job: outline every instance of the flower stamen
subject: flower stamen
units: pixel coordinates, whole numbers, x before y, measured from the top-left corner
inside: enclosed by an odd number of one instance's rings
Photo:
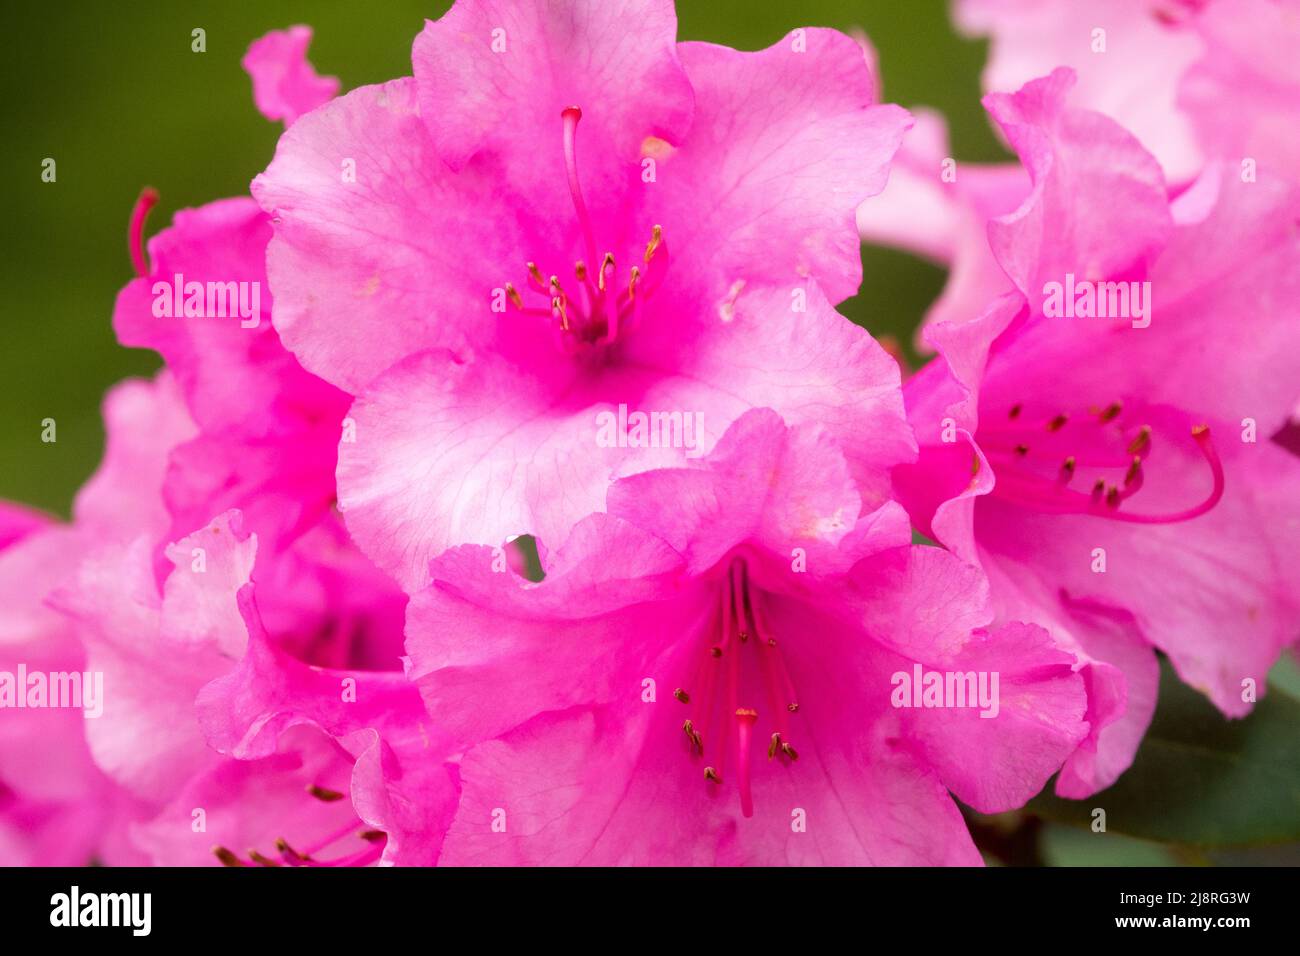
[[[1053,473],[1044,457],[1061,453],[1059,438],[1044,438],[1045,446],[1027,443],[1023,426],[992,426],[980,428],[978,438],[985,455],[995,463],[997,473],[992,494],[1036,511],[1058,514],[1085,514],[1136,523],[1160,524],[1186,521],[1204,514],[1217,504],[1224,492],[1224,471],[1205,424],[1191,429],[1192,438],[1210,470],[1213,488],[1199,504],[1169,513],[1149,514],[1136,513],[1123,506],[1144,487],[1155,430],[1145,423],[1133,431],[1119,420],[1124,408],[1118,400],[1100,410],[1092,408],[1093,417],[1076,426],[1064,412],[1049,419],[1048,433],[1083,442],[1082,454],[1067,454]],[[1082,467],[1092,488],[1087,494],[1070,488]],[[1013,409],[1018,417],[1022,406],[1018,402]]]

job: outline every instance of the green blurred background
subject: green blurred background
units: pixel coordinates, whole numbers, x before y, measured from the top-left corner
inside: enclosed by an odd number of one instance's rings
[[[248,183],[269,162],[280,128],[257,114],[240,60],[250,42],[269,30],[305,22],[316,30],[310,56],[320,73],[339,76],[344,90],[410,73],[409,49],[425,18],[438,18],[450,3],[386,0],[382,3],[202,0],[176,4],[8,3],[3,17],[10,42],[3,64],[5,149],[1,155],[8,229],[2,269],[5,331],[0,356],[0,495],[67,516],[73,495],[100,458],[103,436],[98,407],[106,387],[126,376],[150,374],[159,364],[153,353],[119,348],[110,329],[114,295],[132,275],[125,238],[129,211],[142,185],[153,185],[162,195],[149,225],[156,231],[180,208],[246,192]],[[1251,850],[1216,848],[1223,843],[1271,843],[1295,839],[1300,761],[1295,740],[1300,682],[1290,664],[1276,673],[1276,691],[1248,721],[1227,725],[1198,698],[1166,680],[1156,725],[1135,767],[1116,790],[1075,806],[1044,799],[1034,812],[971,820],[989,862],[1071,864],[1289,862],[1300,860],[1294,845]],[[804,0],[799,3],[745,0],[682,0],[678,5],[680,36],[754,49],[770,45],[796,26],[862,27],[877,47],[887,101],[935,107],[948,118],[955,157],[972,162],[1006,158],[979,106],[979,77],[986,46],[955,35],[942,0]],[[840,310],[878,335],[891,334],[904,344],[943,284],[942,270],[901,253],[864,248],[864,290]],[[1108,808],[1108,833],[1087,829],[1092,805]],[[57,420],[58,442],[40,441],[44,418]],[[191,29],[206,30],[206,53],[191,52]],[[41,182],[42,160],[57,162],[57,182]]]

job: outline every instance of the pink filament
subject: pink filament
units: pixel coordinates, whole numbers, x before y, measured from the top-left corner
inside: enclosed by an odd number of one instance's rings
[[[129,252],[136,275],[143,278],[149,274],[149,265],[145,253],[143,235],[148,214],[159,199],[158,191],[150,187],[145,187],[141,192],[132,210],[129,224],[128,239]]]

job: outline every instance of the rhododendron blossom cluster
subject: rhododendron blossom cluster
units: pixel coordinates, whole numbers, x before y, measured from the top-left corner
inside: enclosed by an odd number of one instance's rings
[[[145,189],[128,222],[131,278],[112,310],[119,342],[159,353],[164,370],[114,387],[104,402],[106,453],[65,523],[14,504],[0,504],[0,863],[272,866],[981,864],[966,815],[1017,810],[1045,788],[1079,800],[1112,786],[1133,763],[1157,704],[1158,655],[1228,718],[1245,717],[1300,628],[1300,458],[1281,441],[1300,409],[1300,77],[1283,47],[1300,27],[1294,0],[1105,3],[1080,21],[1047,0],[961,0],[954,10],[962,29],[993,36],[984,108],[1016,159],[996,166],[953,163],[940,116],[884,103],[876,60],[861,41],[831,29],[802,28],[757,53],[679,39],[672,0],[460,0],[413,39],[412,75],[344,92],[307,61],[307,26],[265,35],[243,57],[257,110],[284,130],[247,194],[184,210],[146,239],[157,193]],[[909,369],[835,307],[862,289],[861,242],[908,249],[949,268],[947,285],[917,334],[924,365]],[[1110,42],[1119,60],[1100,69],[1087,45]]]

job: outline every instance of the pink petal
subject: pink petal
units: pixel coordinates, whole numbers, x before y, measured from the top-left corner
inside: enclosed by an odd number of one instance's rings
[[[570,540],[553,557],[544,587],[529,586],[511,572],[494,571],[492,549],[464,547],[446,553],[432,566],[433,584],[412,598],[407,624],[408,678],[416,683],[428,709],[459,744],[494,736],[540,712],[637,693],[653,659],[676,644],[714,606],[675,581],[681,560],[663,542],[613,517],[596,514],[576,527]],[[654,616],[644,614],[646,603],[679,597]],[[503,613],[514,619],[510,628],[500,627]],[[499,690],[509,684],[508,696]]]
[[[447,754],[439,730],[428,718],[416,689],[399,673],[349,671],[306,666],[275,647],[268,638],[254,603],[251,587],[240,594],[240,609],[250,634],[247,652],[237,669],[211,682],[197,696],[196,711],[210,747],[243,761],[261,762],[273,755],[306,726],[323,732],[340,747],[346,760],[355,761],[350,776],[355,813],[369,826],[388,834],[381,859],[388,864],[434,865],[454,803],[454,786],[442,762]]]
[[[908,737],[919,744],[926,760],[960,799],[981,813],[1002,812],[1022,805],[1039,791],[1086,735],[1087,725],[1083,721],[1088,696],[1082,680],[1073,672],[1074,656],[1059,648],[1042,627],[1016,622],[991,631],[977,631],[959,652],[943,661],[931,661],[929,666],[960,674],[998,675],[997,713],[972,707],[909,710]]]
[[[286,737],[281,751],[256,761],[220,760],[180,784],[154,819],[133,829],[134,842],[149,854],[153,866],[220,866],[212,847],[220,845],[246,860],[250,849],[277,860],[276,840],[283,839],[296,851],[327,859],[366,847],[355,835],[364,828],[348,800],[326,802],[312,798],[306,790],[311,785],[346,794],[351,766],[346,754],[324,735],[302,727]],[[324,837],[347,827],[352,820],[355,830],[317,851],[313,846]],[[203,810],[202,829],[196,827],[195,808]]]
[[[1203,56],[1182,75],[1178,90],[1178,105],[1189,118],[1205,151],[1239,169],[1245,158],[1292,180],[1300,158],[1300,139],[1294,119],[1300,104],[1300,74],[1293,54],[1300,40],[1300,8],[1293,0],[1229,0],[1204,6],[1192,25],[1204,43]]]
[[[1031,81],[1014,94],[989,94],[984,104],[1021,157],[1034,187],[1019,209],[990,223],[989,242],[1002,268],[1031,303],[1039,306],[1046,281],[1062,282],[1068,272],[1088,279],[1107,278],[1147,265],[1167,239],[1171,228],[1164,178],[1158,163],[1125,129],[1101,114],[1065,107],[1065,99],[1076,79],[1073,72],[1061,67],[1045,78]],[[1064,219],[1071,221],[1071,229],[1063,232],[1058,225]]]
[[[104,457],[98,469],[78,493],[73,510],[78,525],[90,534],[110,538],[122,538],[147,533],[163,536],[171,522],[160,497],[171,448],[195,435],[195,426],[185,410],[172,376],[163,370],[153,382],[129,379],[110,390],[104,401],[103,412],[107,437]]]
[[[1203,156],[1186,114],[1176,107],[1180,78],[1202,49],[1193,29],[1167,15],[1170,5],[1134,0],[1093,0],[1088,4],[1056,3],[1051,0],[958,0],[953,16],[964,33],[991,36],[990,57],[982,78],[985,92],[1014,90],[1060,66],[1069,67],[1079,75],[1078,105],[1106,114],[1130,130],[1157,156],[1171,180],[1180,181],[1197,174]],[[1105,52],[1094,51],[1095,29],[1104,29]]]
[[[581,108],[600,147],[613,149],[623,161],[635,159],[648,135],[678,143],[690,125],[692,108],[691,88],[676,57],[676,14],[669,0],[583,0],[557,5],[537,0],[516,3],[499,0],[458,0],[443,18],[428,22],[414,44],[412,57],[420,105],[439,157],[459,171],[478,150],[508,152],[519,149],[530,124],[538,118],[553,119],[558,134],[560,112],[574,105]],[[564,181],[557,149],[533,155],[554,182]]]
[[[756,409],[738,418],[709,456],[693,468],[654,470],[620,480],[611,487],[608,498],[609,511],[657,534],[689,559],[691,573],[705,573],[741,540],[779,553],[789,554],[797,546],[813,552],[812,565],[820,573],[827,571],[820,555],[833,551],[857,523],[862,502],[843,455],[827,431],[813,424],[791,429],[771,409]],[[663,502],[672,500],[677,507],[665,513]]]
[[[306,56],[312,35],[311,27],[298,25],[283,31],[272,31],[251,44],[240,64],[253,80],[253,97],[258,110],[269,120],[283,120],[287,128],[299,117],[333,98],[338,92],[339,82],[336,77],[318,75]]]
[[[705,43],[682,43],[681,57],[696,95],[696,121],[682,147],[661,161],[647,204],[676,250],[685,250],[702,275],[689,283],[695,293],[717,302],[736,280],[792,285],[813,276],[833,303],[854,295],[862,278],[855,215],[859,203],[884,189],[890,162],[912,120],[896,105],[876,105],[877,91],[859,45],[838,31],[808,28],[754,54]]]
[[[272,236],[268,218],[250,198],[234,198],[177,212],[173,224],[149,239],[150,275],[133,280],[119,293],[114,312],[114,329],[123,345],[153,348],[162,355],[184,394],[187,405],[198,424],[208,430],[236,429],[250,435],[278,434],[302,425],[305,419],[334,415],[340,420],[346,409],[346,396],[303,370],[295,358],[282,347],[271,324],[272,302],[265,271],[266,246]],[[249,306],[256,286],[260,311],[246,320],[237,313],[237,296],[228,305],[229,316],[155,316],[154,305],[161,296],[174,312],[173,289],[179,275],[183,283],[238,283]]]
[[[637,358],[592,368],[562,362],[548,350],[524,368],[486,354],[464,364],[447,354],[430,353],[409,359],[377,380],[355,405],[356,441],[340,445],[339,498],[354,539],[377,563],[412,591],[424,584],[428,559],[458,542],[498,544],[519,533],[533,533],[550,542],[563,541],[573,523],[603,506],[610,479],[706,453],[734,418],[751,407],[775,401],[788,422],[818,421],[830,428],[847,453],[852,475],[873,509],[885,498],[889,466],[912,456],[912,440],[901,414],[897,366],[868,335],[834,312],[813,286],[807,296],[808,311],[788,321],[789,291],[758,289],[740,296],[734,323],[715,322],[707,335],[689,341],[654,338],[637,346]],[[622,406],[630,413],[679,413],[684,428],[700,422],[671,447],[622,447],[601,437]]]
[[[267,267],[276,300],[273,322],[284,343],[309,370],[346,391],[357,393],[377,374],[405,356],[430,347],[491,340],[500,321],[516,318],[491,313],[492,293],[539,251],[523,244],[519,221],[528,217],[527,207],[498,189],[499,169],[479,163],[454,177],[439,160],[417,108],[415,81],[403,78],[380,86],[361,87],[316,111],[286,132],[279,142],[274,161],[252,184],[252,194],[272,218],[276,232],[268,250]]]

